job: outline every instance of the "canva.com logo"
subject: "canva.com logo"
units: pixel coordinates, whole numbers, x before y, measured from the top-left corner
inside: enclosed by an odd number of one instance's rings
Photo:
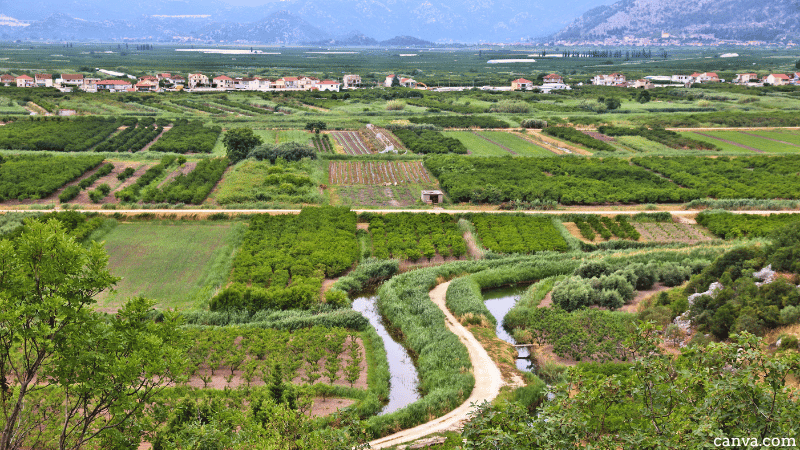
[[[762,439],[753,437],[741,438],[715,438],[713,444],[717,447],[787,447],[796,448],[796,438],[780,438],[776,437],[772,438],[764,438]]]

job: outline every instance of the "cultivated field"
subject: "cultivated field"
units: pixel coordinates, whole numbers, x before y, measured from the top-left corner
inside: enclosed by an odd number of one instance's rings
[[[329,178],[330,184],[339,185],[355,185],[359,184],[378,185],[405,183],[435,183],[435,180],[423,166],[421,161],[393,161],[389,162],[383,161],[368,162],[356,161],[350,162],[330,161],[329,166]]]
[[[346,154],[353,155],[364,155],[372,153],[369,149],[368,145],[357,131],[332,131],[330,133],[338,144],[343,147]]]

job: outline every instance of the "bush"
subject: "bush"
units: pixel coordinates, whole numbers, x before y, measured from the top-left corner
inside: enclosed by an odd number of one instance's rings
[[[524,128],[531,129],[542,129],[547,127],[547,121],[539,119],[525,119],[520,122],[520,126]]]

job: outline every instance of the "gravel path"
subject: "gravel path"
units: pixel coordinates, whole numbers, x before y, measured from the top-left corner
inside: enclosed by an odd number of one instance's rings
[[[450,430],[459,430],[468,417],[473,408],[472,404],[493,400],[499,393],[503,380],[500,370],[474,336],[460,324],[445,306],[445,295],[450,282],[439,285],[429,292],[430,298],[445,314],[447,328],[458,336],[461,342],[467,347],[473,367],[473,371],[475,378],[475,386],[469,398],[456,409],[443,416],[413,428],[370,442],[371,447],[377,449],[389,447],[421,438],[434,433]]]

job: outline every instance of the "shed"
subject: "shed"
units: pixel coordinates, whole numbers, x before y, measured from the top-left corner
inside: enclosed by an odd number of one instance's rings
[[[442,203],[444,199],[444,195],[442,191],[438,190],[422,190],[421,195],[421,200],[426,203],[435,204]]]

